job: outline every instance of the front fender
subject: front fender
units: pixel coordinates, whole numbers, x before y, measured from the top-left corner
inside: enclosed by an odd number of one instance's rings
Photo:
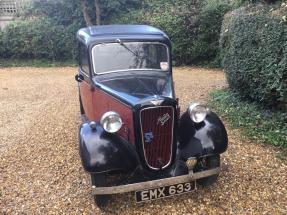
[[[181,116],[179,126],[179,135],[178,154],[179,158],[184,160],[190,157],[197,157],[214,154],[218,154],[222,153],[227,150],[228,143],[228,139],[226,130],[222,122],[216,114],[210,111],[209,112],[206,118],[203,122],[199,123],[194,123],[190,118],[188,112],[186,112]]]
[[[79,129],[79,147],[80,155],[84,169],[88,172],[95,173],[103,172],[107,172],[117,170],[131,171],[135,169],[139,162],[135,150],[132,145],[124,140],[116,134],[112,134],[105,132],[101,125],[97,122],[96,129],[92,130],[88,122],[82,124]]]

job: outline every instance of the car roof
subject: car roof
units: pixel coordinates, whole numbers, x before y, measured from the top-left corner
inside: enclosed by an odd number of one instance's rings
[[[167,43],[165,44],[170,45],[169,37],[162,31],[154,27],[146,25],[101,25],[99,26],[92,26],[80,29],[77,33],[77,39],[88,46],[97,43],[110,42],[114,42],[119,39],[125,41],[133,41],[131,40],[138,41],[140,40],[145,41],[157,41]]]

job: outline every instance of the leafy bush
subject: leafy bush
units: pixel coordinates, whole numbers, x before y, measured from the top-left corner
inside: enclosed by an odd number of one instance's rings
[[[242,101],[240,99],[237,95],[227,90],[219,90],[221,91],[216,91],[211,94],[211,99],[210,104],[212,108],[213,108],[224,117],[228,117],[227,118],[233,127],[240,128],[242,132],[250,138],[259,142],[263,142],[272,144],[276,146],[282,146],[287,147],[287,113],[278,111],[267,111],[261,107],[255,104]]]
[[[286,109],[287,107],[287,24],[281,16],[282,13],[281,8],[279,15],[273,11],[269,14],[269,8],[260,6],[256,8],[241,8],[226,15],[222,31],[220,42],[222,48],[223,64],[229,85],[232,91],[239,93],[242,97],[258,103],[270,107]]]
[[[55,25],[64,25],[66,26],[78,24],[78,26],[82,26],[84,25],[84,21],[83,16],[81,10],[81,5],[79,0],[32,0],[30,4],[28,3],[24,5],[26,5],[25,9],[21,12],[20,16],[25,18],[28,19],[32,17],[38,17],[42,18],[45,17],[49,18],[51,22]]]
[[[14,22],[5,28],[3,32],[0,33],[0,58],[37,59],[45,59],[62,61],[68,59],[75,59],[77,55],[75,35],[77,30],[84,25],[84,23],[80,8],[80,3],[76,0],[65,1],[65,0],[35,0],[30,2],[32,4],[27,4],[25,10],[20,13],[20,20]]]
[[[17,21],[5,28],[5,32],[1,34],[1,41],[0,56],[3,58],[20,58],[24,59],[31,58],[40,58],[56,60],[71,59],[75,58],[76,53],[74,48],[75,40],[74,36],[70,36],[74,34],[73,30],[71,26],[67,27],[60,25],[54,25],[47,17],[42,19],[33,19],[26,21]]]
[[[0,57],[0,68],[5,67],[62,67],[73,66],[77,66],[77,63],[73,60],[67,59],[69,60],[57,60],[39,59],[6,59],[1,59]]]
[[[10,25],[1,32],[0,33],[0,58],[37,59],[46,59],[62,61],[68,59],[77,59],[77,44],[75,36],[78,29],[85,26],[81,6],[81,2],[77,0],[33,0],[20,15],[21,20],[15,22]],[[109,1],[101,1],[102,11],[102,17],[103,21],[112,14],[124,13],[127,9],[136,7],[140,1],[138,0],[113,0]],[[94,0],[88,0],[88,6],[91,6],[89,10],[93,10]],[[96,17],[92,16],[93,22]]]
[[[230,9],[229,0],[196,0],[192,1],[188,0],[162,0],[158,1],[148,0],[144,0],[142,9],[132,10],[124,15],[111,17],[110,23],[133,23],[148,24],[159,28],[166,32],[172,41],[173,43],[173,58],[177,65],[184,64],[188,65],[192,64],[213,63],[213,66],[219,66],[219,41],[220,30],[224,14]]]

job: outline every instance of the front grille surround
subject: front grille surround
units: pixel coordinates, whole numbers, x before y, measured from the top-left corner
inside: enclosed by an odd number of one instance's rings
[[[156,170],[163,169],[169,166],[172,160],[173,151],[174,133],[174,122],[175,118],[174,113],[174,106],[157,106],[155,107],[149,107],[141,109],[139,115],[140,123],[141,139],[143,152],[145,161],[147,165],[150,169]],[[169,119],[163,126],[159,125],[155,125],[155,123],[159,117],[167,113],[171,116]],[[149,130],[153,132],[155,142],[147,143],[145,141],[145,134]],[[158,158],[163,158],[163,162],[161,166],[156,163]],[[150,116],[145,116],[145,112],[150,113]],[[155,118],[146,119],[150,117],[157,117]]]

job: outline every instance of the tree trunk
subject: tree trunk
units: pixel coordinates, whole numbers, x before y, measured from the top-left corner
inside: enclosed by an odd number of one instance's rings
[[[86,21],[86,26],[91,26],[93,25],[90,15],[88,14],[87,1],[85,0],[81,0],[82,12],[84,17],[85,23]]]
[[[96,23],[97,25],[101,25],[101,13],[100,4],[100,0],[94,0],[94,4],[96,9]]]

